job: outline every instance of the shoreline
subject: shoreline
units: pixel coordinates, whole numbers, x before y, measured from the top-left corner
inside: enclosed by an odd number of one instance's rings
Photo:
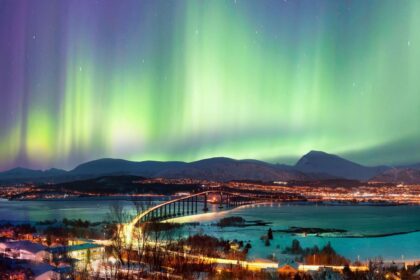
[[[418,230],[407,231],[390,233],[378,234],[361,235],[359,236],[355,235],[341,236],[337,236],[335,237],[341,238],[380,238],[392,236],[402,235],[414,233],[420,232],[420,229],[416,229]],[[329,237],[333,237],[335,236],[327,236]]]
[[[24,199],[10,199],[2,197],[1,196],[0,201],[17,201],[21,202],[34,201],[46,202],[65,201],[90,201],[88,200],[97,201],[117,200],[130,201],[146,201],[151,198],[157,201],[166,201],[165,197],[166,198],[171,198],[176,196],[159,194],[137,195],[119,194],[121,195],[103,195],[81,196],[71,196],[64,198],[46,198]],[[319,201],[303,200],[298,201],[294,200],[285,200],[283,201],[268,201],[256,203],[255,205],[271,205],[275,204],[288,205],[313,205],[321,207],[324,206],[336,206],[340,207],[347,206],[362,206],[385,207],[412,206],[420,206],[420,204],[412,203],[399,203],[394,201],[384,202],[353,202],[341,201],[323,200]]]

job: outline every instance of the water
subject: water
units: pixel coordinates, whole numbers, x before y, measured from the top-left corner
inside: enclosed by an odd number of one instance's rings
[[[275,232],[273,241],[268,248],[259,238],[266,233],[269,227],[275,230],[288,228],[292,226],[342,229],[347,230],[349,235],[371,235],[413,231],[420,229],[420,206],[395,206],[391,207],[371,206],[327,206],[305,205],[283,205],[275,204],[260,206],[248,206],[221,213],[199,215],[175,219],[173,221],[192,222],[200,221],[202,226],[195,228],[197,232],[208,232],[216,236],[231,240],[236,239],[246,241],[250,240],[253,247],[250,253],[250,258],[265,258],[273,254],[278,258],[285,247],[290,246],[292,239],[298,239],[303,247],[311,247],[315,245],[321,247],[330,242],[337,252],[352,260],[359,260],[363,261],[377,257],[381,257],[387,260],[407,260],[420,259],[420,232],[381,237],[367,237],[357,238],[300,236]],[[240,216],[249,221],[260,220],[273,223],[267,226],[254,226],[242,228],[227,227],[222,229],[210,225],[215,223],[222,218],[230,216]]]
[[[391,206],[387,207],[381,206],[321,206],[305,204],[271,204],[269,205],[258,205],[241,207],[231,210],[227,213],[219,214],[215,216],[207,215],[196,217],[189,217],[187,220],[216,221],[225,216],[240,216],[249,221],[254,220],[261,220],[272,223],[270,226],[276,229],[286,229],[293,226],[344,229],[355,233],[368,234],[383,234],[406,231],[411,231],[420,229],[420,206]]]
[[[79,199],[77,200],[59,200],[37,201],[14,201],[0,200],[0,221],[8,221],[16,223],[31,222],[35,222],[49,220],[55,220],[60,221],[65,218],[70,219],[77,219],[88,220],[94,222],[99,222],[109,219],[111,208],[116,205],[120,205],[126,210],[133,210],[133,201],[122,199]]]
[[[301,236],[275,232],[275,237],[270,247],[265,247],[260,237],[266,233],[270,226],[273,230],[286,229],[291,226],[345,229],[350,234],[386,234],[420,230],[420,206],[395,206],[391,207],[369,206],[330,206],[273,204],[273,205],[246,206],[223,212],[202,214],[174,219],[174,221],[185,222],[201,222],[200,226],[186,231],[204,232],[227,239],[250,240],[252,245],[249,258],[264,258],[274,253],[278,257],[284,248],[290,246],[292,239],[298,239],[303,247],[317,245],[321,247],[328,242],[341,254],[353,260],[359,259],[364,260],[379,256],[389,260],[397,260],[420,259],[420,232],[383,237],[369,238],[356,238]],[[61,201],[10,201],[0,200],[0,221],[25,222],[33,222],[47,220],[77,219],[79,218],[89,220],[93,222],[106,220],[113,205],[118,204],[123,206],[127,209],[132,209],[132,202],[128,200],[116,199],[114,200],[83,200]],[[256,220],[261,220],[272,223],[267,226],[254,226],[243,228],[234,228],[230,227],[221,229],[212,225],[224,217],[240,216],[249,221]],[[217,206],[213,205],[211,210],[217,210]]]

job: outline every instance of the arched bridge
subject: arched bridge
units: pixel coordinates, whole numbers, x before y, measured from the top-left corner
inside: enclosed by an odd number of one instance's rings
[[[128,242],[132,240],[133,229],[137,227],[142,223],[165,220],[171,218],[196,214],[200,211],[205,212],[209,211],[208,204],[208,198],[212,195],[219,199],[216,200],[220,208],[230,209],[244,205],[254,204],[260,202],[271,200],[271,198],[258,196],[246,195],[231,192],[218,189],[219,190],[210,190],[197,193],[171,200],[149,208],[136,216],[131,222],[123,225],[123,233]],[[199,210],[199,203],[203,208]]]
[[[262,197],[238,194],[220,190],[210,190],[208,191],[200,192],[176,199],[171,200],[152,207],[136,216],[129,224],[132,226],[136,226],[137,224],[152,221],[159,221],[181,216],[186,216],[198,213],[200,210],[204,212],[209,211],[208,204],[208,197],[213,194],[219,196],[218,203],[220,208],[227,208],[225,209],[233,208],[244,205],[253,204],[259,202],[268,200],[267,198]],[[199,203],[202,204],[203,209],[199,209]]]

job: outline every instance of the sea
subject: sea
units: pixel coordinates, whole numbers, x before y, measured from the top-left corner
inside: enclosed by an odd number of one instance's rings
[[[211,208],[211,212],[176,218],[170,221],[188,223],[184,231],[184,235],[198,233],[211,235],[228,240],[240,240],[251,243],[252,248],[249,253],[249,259],[274,257],[278,259],[282,257],[282,253],[286,247],[290,246],[293,239],[297,239],[304,248],[316,245],[321,248],[329,242],[338,253],[353,261],[366,261],[370,259],[381,258],[385,260],[404,261],[420,260],[420,206],[405,205],[397,206],[333,205],[298,203],[270,203],[264,204],[250,205],[232,209],[219,209],[215,204]],[[79,219],[99,222],[109,220],[111,209],[117,205],[122,206],[128,213],[134,213],[133,200],[122,198],[93,198],[62,200],[39,200],[18,201],[0,200],[0,223],[10,222],[15,223],[36,222],[48,220]],[[239,216],[250,222],[261,221],[264,225],[254,225],[243,227],[227,227],[221,228],[216,225],[221,218]],[[280,232],[291,227],[308,228],[337,229],[344,230],[344,233],[309,234],[295,234]],[[274,238],[269,246],[265,246],[260,236],[265,235],[270,227],[274,232]],[[152,204],[161,203],[155,200]]]

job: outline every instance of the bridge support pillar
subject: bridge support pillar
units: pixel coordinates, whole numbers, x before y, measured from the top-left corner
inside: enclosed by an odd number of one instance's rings
[[[204,202],[203,200],[204,204],[203,212],[208,212],[209,208],[208,210],[207,199],[207,193],[205,193],[204,196]]]
[[[190,205],[189,203],[190,209],[189,211],[191,215],[194,211],[194,199],[192,196],[190,199]]]
[[[195,213],[199,212],[198,211],[198,196],[195,196]]]

